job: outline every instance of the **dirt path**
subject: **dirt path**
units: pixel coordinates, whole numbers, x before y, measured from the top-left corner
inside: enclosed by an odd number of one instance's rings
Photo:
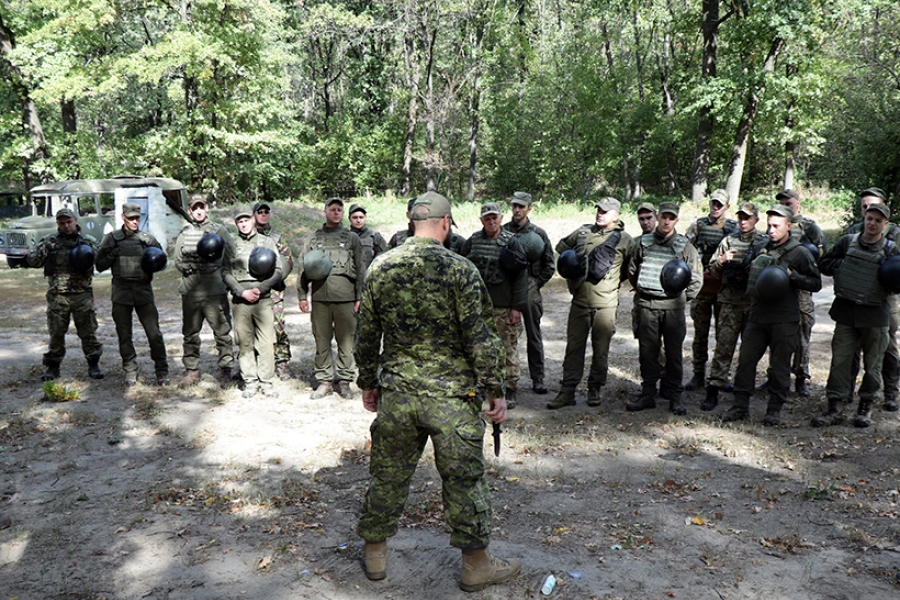
[[[45,345],[43,283],[38,271],[0,269],[0,511],[12,518],[13,526],[0,532],[0,595],[6,598],[463,598],[538,598],[542,579],[551,572],[560,580],[553,598],[803,599],[900,597],[899,416],[876,410],[874,427],[810,429],[806,423],[823,403],[831,325],[827,315],[830,287],[818,295],[811,400],[790,399],[783,425],[769,430],[758,425],[764,408],[755,403],[753,423],[725,428],[698,409],[701,393],[688,394],[689,416],[675,419],[664,409],[628,414],[623,406],[638,389],[637,346],[630,334],[630,293],[623,293],[604,406],[588,410],[580,393],[578,407],[551,412],[543,408],[550,397],[524,393],[505,430],[502,455],[489,460],[496,518],[494,550],[523,559],[523,575],[513,583],[470,595],[458,591],[459,552],[449,547],[440,512],[440,483],[428,451],[414,480],[402,529],[391,541],[388,579],[377,583],[366,581],[359,564],[361,549],[353,527],[367,481],[369,415],[357,400],[308,400],[313,348],[308,319],[290,296],[288,318],[297,380],[277,384],[280,400],[246,401],[235,391],[220,391],[208,375],[196,387],[159,389],[145,384],[124,392],[110,314],[108,277],[96,280],[106,380],[80,380],[86,368],[73,334],[61,382],[80,391],[80,402],[44,403],[37,376]],[[549,382],[559,381],[568,298],[561,280],[554,279],[544,296]],[[155,283],[173,372],[180,372],[180,306],[172,270]],[[202,370],[213,371],[212,338],[204,329]],[[143,337],[136,337],[143,373],[152,372]]]

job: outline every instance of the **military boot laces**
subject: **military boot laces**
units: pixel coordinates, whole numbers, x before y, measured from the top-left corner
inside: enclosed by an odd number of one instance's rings
[[[379,542],[366,542],[365,544],[363,560],[364,570],[368,579],[373,580],[383,580],[386,576],[386,561],[388,550],[386,540]]]
[[[853,421],[854,427],[861,428],[865,428],[869,427],[871,423],[870,418],[870,403],[860,400],[856,415]]]
[[[481,551],[469,557],[464,553],[462,558],[463,562],[460,587],[463,591],[470,592],[479,591],[492,584],[503,583],[511,580],[517,576],[521,569],[521,562],[515,559],[504,559],[491,555],[486,547]]]
[[[90,378],[99,380],[104,378],[104,374],[99,366],[99,359],[88,359],[88,374]]]
[[[45,382],[54,380],[60,376],[60,372],[59,363],[47,363],[45,371],[40,377],[41,381]]]

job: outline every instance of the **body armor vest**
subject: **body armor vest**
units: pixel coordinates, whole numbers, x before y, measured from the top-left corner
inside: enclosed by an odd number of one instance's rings
[[[69,253],[75,247],[82,244],[94,246],[80,233],[70,237],[62,236],[58,232],[47,236],[46,241],[52,243],[54,250],[48,255],[44,265],[44,276],[49,278],[49,289],[62,293],[77,291],[86,291],[91,289],[92,272],[84,273],[73,268],[69,260]],[[80,285],[72,280],[79,280]],[[73,287],[80,288],[74,291]]]
[[[724,265],[723,274],[725,283],[737,287],[746,288],[748,271],[750,264],[746,260],[752,247],[755,255],[767,244],[768,239],[765,234],[755,233],[746,240],[741,239],[741,232],[731,233],[728,245],[728,249],[735,251],[733,259]]]
[[[363,258],[363,263],[367,269],[374,257],[374,236],[369,228],[364,228],[359,231],[354,231],[359,237],[362,248]]]
[[[664,293],[660,279],[662,269],[666,263],[681,256],[682,251],[689,241],[682,234],[676,234],[676,238],[672,247],[662,245],[655,243],[654,233],[649,233],[641,236],[640,241],[642,248],[642,260],[638,277],[638,288],[646,290]]]
[[[737,230],[737,223],[731,219],[726,219],[723,227],[717,227],[712,225],[708,217],[703,217],[697,220],[697,237],[694,243],[701,256],[702,264],[707,265],[712,256],[719,244],[726,236],[731,234]]]
[[[501,229],[500,234],[495,238],[488,238],[484,236],[482,231],[471,239],[471,249],[467,258],[476,265],[486,284],[493,285],[501,283],[504,279],[504,273],[500,264],[500,254],[514,236],[511,232]]]
[[[783,255],[800,245],[800,242],[792,238],[778,249],[770,249],[766,248],[760,255],[754,258],[751,264],[749,277],[747,287],[747,293],[753,297],[759,297],[756,288],[756,282],[760,273],[768,266],[774,264],[779,264]]]
[[[323,252],[332,260],[333,266],[328,276],[343,275],[355,280],[358,276],[352,250],[350,248],[350,240],[352,233],[349,229],[341,228],[338,233],[325,234],[323,230],[318,230],[310,246],[307,251],[315,249]]]
[[[197,270],[204,273],[216,271],[221,265],[221,260],[211,262],[201,259],[197,254],[197,244],[205,234],[210,233],[218,234],[223,227],[218,224],[207,221],[199,225],[195,224],[185,226],[181,233],[183,237],[182,252],[182,260],[190,264]]]
[[[111,233],[119,252],[118,259],[113,262],[112,269],[112,276],[131,281],[143,281],[149,279],[149,274],[145,273],[141,267],[141,261],[145,248],[152,245],[152,237],[145,232],[138,231],[128,236],[121,229]]]
[[[815,241],[809,238],[807,231],[814,222],[810,219],[802,215],[791,220],[792,224],[794,224],[790,231],[791,239],[801,243],[805,241],[814,245],[818,245]]]
[[[274,244],[270,245],[263,243],[268,238],[262,234],[256,232],[250,240],[239,235],[234,241],[234,254],[231,265],[231,271],[233,276],[241,283],[250,282],[258,282],[257,278],[252,275],[249,270],[249,258],[251,253],[256,247],[261,246],[269,248],[277,253]]]
[[[865,250],[858,241],[859,234],[855,234],[850,243],[840,267],[834,273],[834,291],[836,296],[853,302],[857,304],[869,306],[879,306],[885,301],[888,294],[878,281],[878,270],[885,258],[889,242],[885,239],[877,251]]]

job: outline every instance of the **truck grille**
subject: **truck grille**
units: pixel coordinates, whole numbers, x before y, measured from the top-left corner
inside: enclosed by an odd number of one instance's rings
[[[8,237],[7,242],[8,246],[13,247],[13,246],[24,247],[26,244],[26,237],[25,233],[15,232],[8,232]]]

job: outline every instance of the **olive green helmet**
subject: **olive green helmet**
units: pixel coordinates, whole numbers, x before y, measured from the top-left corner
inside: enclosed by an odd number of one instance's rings
[[[530,263],[539,261],[545,249],[545,243],[539,234],[531,231],[524,234],[518,238],[519,245]]]
[[[305,276],[310,280],[314,281],[323,280],[327,278],[333,266],[332,260],[322,250],[311,250],[304,255],[303,260],[303,267]]]

